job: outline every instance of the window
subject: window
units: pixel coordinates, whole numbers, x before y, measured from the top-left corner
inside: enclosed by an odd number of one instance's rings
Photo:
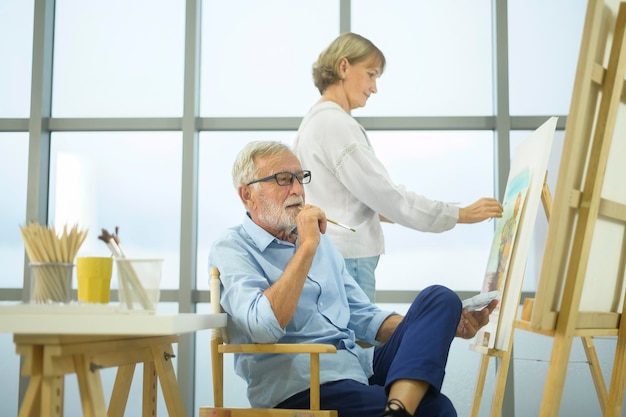
[[[395,183],[431,199],[458,204],[462,206],[468,205],[482,197],[492,197],[494,192],[493,151],[493,136],[491,132],[415,132],[386,132],[376,131],[369,134],[373,146],[379,159],[384,163]],[[385,235],[386,253],[381,257],[377,271],[377,290],[419,290],[430,284],[442,284],[458,290],[475,290],[481,287],[493,235],[493,222],[484,222],[476,224],[462,224],[444,233],[427,233],[415,231],[399,225],[382,223]]]
[[[207,117],[232,117],[303,116],[320,96],[312,81],[312,65],[321,51],[338,35],[339,21],[339,0],[333,0],[277,0],[270,2],[260,2],[255,0],[213,1],[203,1],[201,56],[201,115]]]
[[[128,258],[163,258],[162,289],[178,288],[179,276],[181,165],[182,154],[180,134],[172,132],[102,132],[98,133],[62,132],[52,134],[49,214],[51,223],[58,225],[78,223],[88,229],[88,235],[77,256],[109,256],[110,252],[104,243],[98,238],[103,227],[112,233],[118,225],[120,238]],[[117,280],[114,272],[112,286],[116,288]]]
[[[138,0],[130,2],[122,0],[113,0],[105,2],[86,2],[79,0],[56,0],[52,111],[54,117],[115,117],[124,116],[147,117],[180,117],[182,113],[183,96],[184,34],[184,2],[168,0]]]
[[[0,39],[4,39],[0,46],[0,55],[3,63],[0,68],[0,118],[7,117],[7,118],[28,117],[30,110],[30,100],[32,65],[33,10],[33,0],[3,0],[0,4]]]
[[[491,2],[468,2],[461,0],[449,0],[432,2],[408,0],[394,0],[381,2],[374,0],[352,1],[352,30],[366,37],[379,47],[386,56],[387,66],[383,75],[378,82],[379,93],[370,99],[366,108],[355,111],[356,116],[445,116],[493,115],[491,12]]]
[[[25,217],[27,182],[28,148],[28,136],[24,133],[0,133],[0,192],[3,197],[0,207],[0,265],[3,265],[3,272],[0,281],[0,288],[21,288],[23,284],[24,272],[24,246],[19,227],[25,224],[26,216]]]
[[[559,115],[568,113],[574,81],[587,2],[583,0],[557,0],[548,2],[540,0],[509,0],[508,5],[509,27],[509,66],[510,110],[512,115]]]

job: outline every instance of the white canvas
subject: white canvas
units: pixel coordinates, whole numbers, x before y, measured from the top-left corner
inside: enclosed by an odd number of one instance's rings
[[[488,292],[494,285],[489,283],[496,269],[502,270],[501,284],[495,286],[500,292],[500,303],[491,316],[489,324],[479,331],[475,340],[476,345],[503,350],[507,350],[519,304],[524,274],[536,218],[541,202],[541,195],[556,126],[557,118],[553,116],[536,130],[515,149],[507,183],[504,202],[505,210],[501,223],[496,228],[492,249],[488,259],[483,292]],[[509,238],[511,247],[502,267],[494,266],[495,259],[499,259],[498,248]],[[520,210],[517,214],[510,211],[515,204],[518,193],[520,198]],[[512,219],[517,219],[517,228],[504,227],[505,222]]]

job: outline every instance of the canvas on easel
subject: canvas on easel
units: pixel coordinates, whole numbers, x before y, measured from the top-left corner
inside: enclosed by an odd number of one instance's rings
[[[526,262],[531,244],[533,229],[540,204],[541,194],[557,121],[557,117],[552,117],[537,129],[516,147],[510,169],[503,204],[503,217],[498,219],[487,264],[483,285],[482,292],[496,290],[500,291],[499,304],[490,316],[490,323],[480,330],[474,341],[473,349],[488,348],[496,348],[500,350],[507,350],[513,323],[519,303]]]
[[[498,323],[502,301],[502,296],[509,270],[512,252],[516,244],[517,232],[520,228],[520,221],[525,207],[524,205],[530,184],[530,170],[526,169],[508,181],[503,202],[503,215],[497,222],[483,283],[482,293],[488,293],[492,291],[498,291],[498,298],[499,302],[490,315],[488,323],[479,331],[475,340],[477,344],[493,349],[498,329]]]
[[[482,290],[483,292],[500,291],[504,288],[504,280],[508,272],[510,263],[512,250],[517,236],[518,227],[521,219],[527,194],[530,184],[530,170],[526,168],[509,180],[504,197],[502,218],[498,219],[489,257]]]

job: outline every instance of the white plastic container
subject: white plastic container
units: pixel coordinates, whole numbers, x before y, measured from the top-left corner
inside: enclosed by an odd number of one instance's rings
[[[130,310],[141,310],[154,311],[159,301],[160,295],[160,287],[162,275],[162,265],[163,259],[145,259],[115,258],[118,279],[120,304],[122,308]]]

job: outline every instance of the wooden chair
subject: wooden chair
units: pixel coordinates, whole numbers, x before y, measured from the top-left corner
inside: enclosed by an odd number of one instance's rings
[[[212,330],[211,345],[211,354],[214,400],[214,407],[199,407],[199,417],[279,417],[283,416],[296,417],[337,417],[337,411],[331,410],[320,410],[320,371],[319,354],[326,353],[336,353],[336,346],[321,344],[245,344],[235,345],[229,344],[225,328]],[[311,376],[310,391],[310,409],[306,410],[281,409],[227,408],[223,407],[223,357],[224,353],[260,353],[283,354],[310,354],[310,372]],[[220,285],[219,270],[212,266],[210,284],[211,306],[212,313],[222,313],[220,302]]]

